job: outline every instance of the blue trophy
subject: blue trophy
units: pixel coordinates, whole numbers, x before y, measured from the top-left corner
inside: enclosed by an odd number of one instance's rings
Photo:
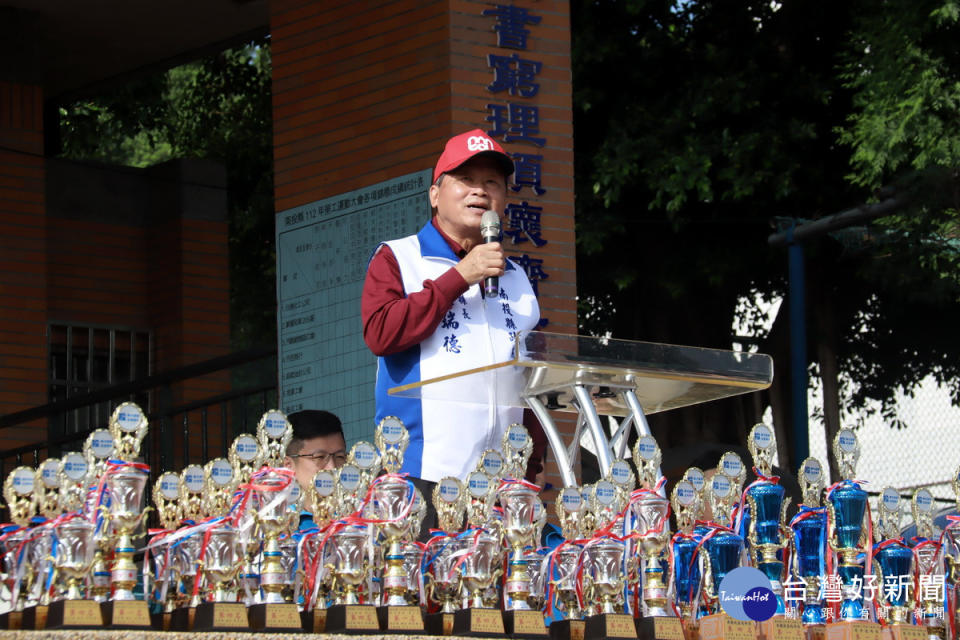
[[[874,534],[877,541],[873,551],[879,573],[884,603],[889,608],[888,621],[891,625],[909,624],[910,620],[911,592],[903,583],[903,576],[913,577],[913,551],[904,544],[899,532],[901,513],[901,501],[899,493],[893,488],[887,487],[883,491],[878,502],[878,513]]]
[[[782,584],[784,568],[781,552],[790,540],[783,526],[788,504],[785,500],[785,490],[779,483],[779,478],[771,475],[773,457],[776,452],[776,440],[771,428],[764,424],[756,424],[749,434],[748,445],[758,477],[745,491],[749,517],[744,514],[751,561],[770,581],[777,601],[776,615],[785,615]]]
[[[740,566],[740,559],[743,548],[743,539],[727,527],[733,503],[739,496],[739,491],[734,489],[734,481],[722,473],[717,473],[710,481],[710,498],[713,517],[713,526],[705,536],[703,545],[707,552],[704,558],[704,583],[703,590],[708,600],[708,614],[720,613],[719,601],[720,585],[727,573]]]
[[[820,593],[820,583],[825,573],[827,518],[826,509],[821,506],[820,498],[825,482],[825,477],[821,463],[811,456],[805,460],[801,466],[799,477],[803,499],[803,504],[788,526],[793,530],[795,551],[793,558],[792,574],[805,583],[801,621],[806,627],[826,624]]]
[[[840,621],[861,621],[863,617],[863,599],[860,587],[863,583],[864,569],[858,558],[860,554],[867,552],[864,536],[864,522],[867,505],[867,494],[853,478],[856,462],[859,457],[860,448],[853,430],[845,428],[840,430],[834,440],[833,449],[842,480],[833,486],[827,493],[827,505],[830,525],[833,533],[829,542],[831,548],[838,556],[837,573],[840,579],[842,590],[842,599],[840,611]]]
[[[671,495],[671,502],[677,521],[678,532],[671,539],[674,583],[674,601],[682,619],[689,625],[695,623],[695,614],[693,607],[698,598],[701,578],[698,553],[701,536],[693,532],[693,528],[700,503],[700,496],[693,484],[687,480],[681,480],[675,486]]]

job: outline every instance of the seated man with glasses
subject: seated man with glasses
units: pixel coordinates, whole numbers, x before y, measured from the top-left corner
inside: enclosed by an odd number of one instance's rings
[[[345,440],[340,419],[331,412],[320,410],[302,410],[289,415],[288,419],[293,428],[293,436],[287,448],[284,465],[294,471],[296,479],[303,490],[309,487],[317,471],[339,468],[346,462],[347,456]],[[312,518],[301,517],[301,529],[312,525]],[[312,510],[312,505],[304,503],[304,508],[308,511]]]

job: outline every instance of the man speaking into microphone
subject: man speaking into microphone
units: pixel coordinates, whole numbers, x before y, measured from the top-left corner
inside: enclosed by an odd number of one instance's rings
[[[388,388],[508,360],[512,355],[515,333],[533,329],[539,320],[539,305],[523,269],[506,259],[490,217],[502,215],[506,204],[507,182],[515,167],[500,145],[478,128],[450,138],[436,164],[428,194],[433,216],[416,235],[380,243],[369,263],[361,300],[364,341],[378,358],[376,393],[376,420],[389,415],[400,417],[411,434],[402,470],[414,478],[429,503],[431,485],[448,474],[465,479],[485,449],[501,449],[501,438],[508,424],[522,421],[522,409],[497,406],[493,391],[468,380],[457,386],[456,398],[404,398],[387,395]]]

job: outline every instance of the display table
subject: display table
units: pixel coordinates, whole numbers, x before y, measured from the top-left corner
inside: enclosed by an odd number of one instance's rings
[[[321,640],[435,640],[438,636],[384,634],[366,635],[286,633],[242,632],[221,632],[217,631],[195,632],[128,631],[92,630],[19,630],[0,632],[0,636],[5,640],[154,640],[224,640],[256,638],[258,640],[300,640],[306,638]]]

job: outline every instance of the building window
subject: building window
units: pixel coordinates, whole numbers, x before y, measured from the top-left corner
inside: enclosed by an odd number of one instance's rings
[[[129,328],[51,324],[48,331],[49,345],[49,400],[53,402],[75,397],[123,383],[143,379],[152,373],[152,337],[151,332]],[[103,401],[72,410],[51,421],[51,435],[64,435],[106,426],[113,407],[117,402]],[[149,393],[143,392],[132,397],[146,412],[150,411]]]

